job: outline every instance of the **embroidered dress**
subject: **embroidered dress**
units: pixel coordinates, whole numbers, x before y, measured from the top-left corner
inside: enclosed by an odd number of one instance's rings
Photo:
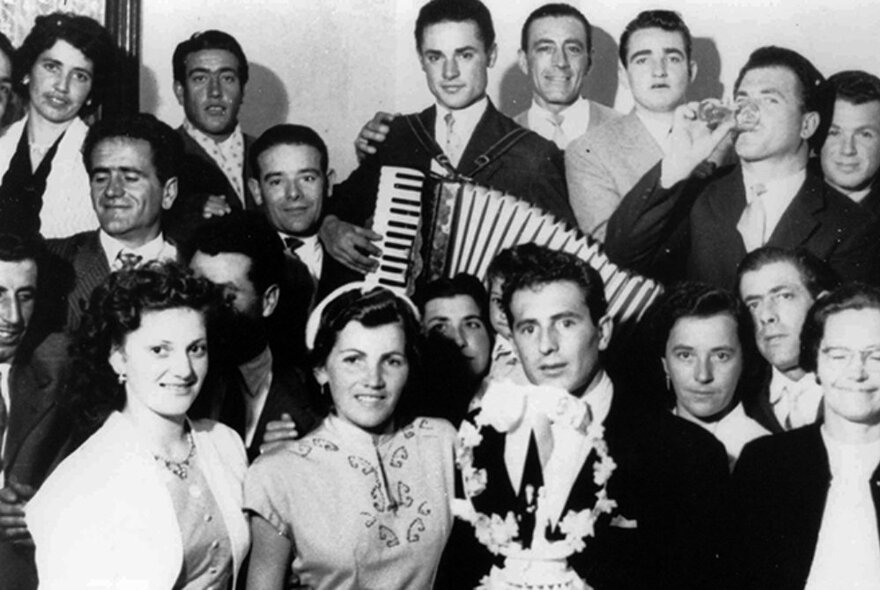
[[[250,468],[245,479],[245,509],[262,516],[292,542],[294,555],[292,567],[301,584],[318,590],[373,589],[392,590],[402,589],[423,590],[432,586],[440,556],[451,529],[450,501],[453,495],[455,431],[447,421],[419,417],[392,434],[377,438],[337,417],[329,415],[319,428],[296,444],[261,456]]]

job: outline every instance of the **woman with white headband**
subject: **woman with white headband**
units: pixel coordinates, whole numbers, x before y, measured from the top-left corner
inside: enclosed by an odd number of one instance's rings
[[[291,570],[301,585],[317,590],[330,589],[382,588],[390,590],[430,588],[452,524],[449,502],[453,489],[455,431],[447,421],[408,416],[400,403],[418,366],[417,346],[419,334],[417,312],[411,302],[386,290],[355,283],[334,291],[315,309],[307,324],[306,336],[311,362],[329,412],[318,428],[299,441],[264,454],[249,469],[245,484],[245,509],[250,512],[253,541],[247,588],[280,590],[287,587]]]

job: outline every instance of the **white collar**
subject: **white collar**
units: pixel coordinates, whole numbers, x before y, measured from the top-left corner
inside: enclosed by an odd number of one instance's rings
[[[455,131],[462,140],[465,147],[469,142],[471,137],[477,125],[488,107],[488,98],[485,96],[465,108],[453,111],[436,102],[435,139],[440,146],[445,145],[447,129],[445,118],[448,113],[452,113],[455,121]]]
[[[613,383],[604,369],[600,369],[599,381],[593,388],[582,395],[580,399],[588,404],[592,418],[592,422],[597,422],[603,424],[609,412],[613,397],[614,390]]]
[[[816,379],[815,373],[806,373],[800,380],[794,380],[789,378],[775,367],[772,367],[771,381],[769,387],[769,400],[771,404],[777,403],[782,397],[784,393],[792,393],[804,389],[818,386]]]
[[[857,191],[847,191],[845,192],[838,188],[832,187],[845,195],[853,201],[857,203],[861,203],[867,196],[872,190],[872,186],[869,185],[868,187]]]
[[[132,248],[125,246],[122,242],[106,233],[103,229],[99,229],[99,241],[107,259],[109,267],[112,269],[120,252],[124,250],[127,252],[141,257],[144,262],[148,261],[159,260],[162,256],[166,243],[162,232],[161,231],[150,241],[136,248]]]
[[[665,154],[668,150],[669,146],[669,139],[672,123],[672,119],[663,114],[657,114],[644,112],[639,109],[634,109],[635,114],[645,127],[649,134]]]
[[[199,130],[186,116],[183,121],[184,130],[194,139],[200,143],[205,143],[209,142],[218,146],[223,149],[234,144],[239,139],[243,142],[243,132],[240,123],[237,123],[235,128],[229,136],[223,140],[219,141]]]
[[[584,133],[589,125],[591,110],[589,101],[579,95],[577,100],[560,111],[559,115],[563,117],[561,128],[569,143]],[[551,122],[554,115],[549,111],[540,105],[533,99],[527,114],[528,128],[552,142],[554,133],[554,127]]]

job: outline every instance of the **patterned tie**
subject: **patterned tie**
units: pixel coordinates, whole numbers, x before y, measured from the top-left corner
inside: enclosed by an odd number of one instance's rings
[[[551,112],[549,119],[550,124],[553,128],[553,133],[552,140],[560,150],[565,150],[568,144],[568,139],[562,128],[562,125],[564,121],[564,116],[560,114],[552,114]]]
[[[139,255],[127,250],[123,249],[117,255],[113,270],[132,270],[138,267],[143,260],[143,256]]]
[[[444,119],[446,123],[447,129],[445,152],[453,166],[457,167],[462,154],[462,144],[461,139],[455,128],[455,120],[454,115],[450,112],[445,115]]]
[[[766,212],[762,197],[767,191],[766,187],[762,184],[756,184],[749,188],[752,197],[745,208],[737,225],[737,229],[741,235],[747,252],[750,252],[764,245],[765,241],[766,221]]]

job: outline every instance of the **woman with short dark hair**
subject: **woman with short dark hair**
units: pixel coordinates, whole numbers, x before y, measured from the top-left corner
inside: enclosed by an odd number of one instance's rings
[[[3,174],[0,184],[0,230],[24,234],[40,232],[47,238],[61,237],[96,228],[97,224],[89,196],[89,179],[82,165],[80,150],[88,128],[82,117],[94,112],[101,103],[112,78],[116,48],[108,31],[93,19],[69,13],[56,12],[36,19],[34,26],[16,53],[13,71],[13,85],[26,104],[26,117],[5,129],[0,136],[0,170]]]
[[[80,331],[75,366],[77,403],[90,423],[101,427],[56,469],[27,506],[27,522],[35,542],[40,589],[71,588],[226,588],[236,575],[250,543],[246,521],[241,511],[246,456],[242,441],[232,429],[210,420],[190,421],[185,417],[203,383],[208,363],[206,313],[215,296],[212,285],[174,264],[154,264],[141,269],[115,272],[94,293]]]
[[[248,589],[286,589],[291,568],[299,583],[314,590],[373,588],[393,590],[430,588],[453,521],[449,506],[453,490],[453,451],[456,433],[446,420],[409,417],[399,410],[409,382],[418,365],[419,328],[414,305],[384,289],[353,282],[330,294],[315,310],[309,320],[306,337],[316,378],[330,411],[319,427],[304,438],[258,457],[247,474],[244,505],[251,514],[251,528],[254,541],[249,568]]]
[[[750,381],[744,378],[755,356],[751,324],[744,306],[732,292],[698,283],[687,282],[674,285],[662,295],[653,311],[653,330],[668,386],[674,396],[673,413],[708,430],[725,446],[731,470],[744,445],[752,440],[769,432],[745,414],[741,401],[741,388]]]

